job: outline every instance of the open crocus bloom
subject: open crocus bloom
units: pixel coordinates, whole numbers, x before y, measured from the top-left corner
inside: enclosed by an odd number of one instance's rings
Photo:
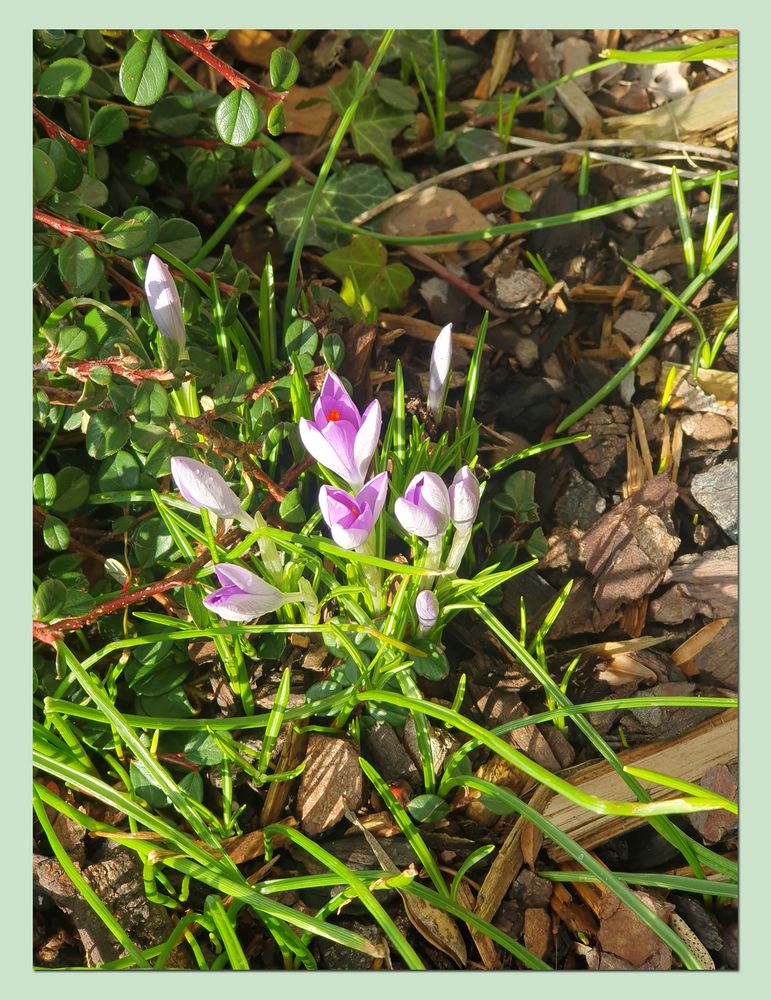
[[[176,285],[166,264],[154,254],[150,258],[147,266],[144,286],[149,306],[154,320],[161,334],[177,342],[181,351],[185,348],[186,334],[179,295]]]
[[[245,568],[230,564],[216,564],[214,569],[221,587],[205,597],[203,603],[207,608],[224,619],[231,621],[244,621],[256,619],[300,598],[300,594],[286,594],[267,583],[258,576]]]
[[[383,472],[376,476],[361,489],[355,498],[345,491],[324,484],[319,490],[319,505],[323,518],[330,528],[333,539],[340,547],[347,549],[357,549],[365,544],[383,508],[387,493],[387,473]]]
[[[455,527],[462,530],[470,528],[475,520],[479,504],[480,493],[478,481],[468,466],[464,466],[456,474],[449,488],[450,506],[450,517]]]
[[[339,379],[334,373],[328,372],[314,408],[314,421],[302,417],[299,422],[299,433],[305,448],[317,461],[347,482],[357,492],[362,488],[379,439],[381,420],[381,410],[379,402],[375,399],[361,415]]]
[[[197,507],[204,508],[223,518],[241,518],[245,515],[237,496],[217,471],[198,461],[187,457],[175,456],[170,459],[171,474],[178,489],[185,500]]]
[[[442,536],[448,525],[450,513],[450,500],[446,485],[437,474],[428,471],[417,474],[411,481],[403,497],[396,501],[394,509],[395,514],[405,531],[428,540]]]
[[[430,359],[429,374],[429,387],[427,405],[430,412],[437,420],[441,419],[443,402],[446,386],[449,378],[452,358],[452,324],[448,324],[441,330],[434,343]]]

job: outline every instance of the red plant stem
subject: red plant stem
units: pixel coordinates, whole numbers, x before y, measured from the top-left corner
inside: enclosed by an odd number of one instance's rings
[[[94,368],[103,367],[109,368],[111,372],[124,378],[136,385],[145,380],[151,380],[159,382],[169,382],[174,380],[174,373],[164,369],[144,369],[132,368],[127,363],[128,357],[115,356],[94,361],[86,360],[68,363],[64,373],[81,382],[86,382]],[[56,370],[61,360],[61,353],[55,348],[51,348],[43,361],[34,367],[34,371]]]
[[[191,38],[182,32],[166,30],[162,33],[188,50],[216,71],[236,89],[247,89],[276,103],[284,100],[285,94],[277,94],[255,82],[212,54],[204,44]]]
[[[88,239],[99,242],[104,240],[103,234],[97,230],[90,230],[77,223],[73,223],[65,219],[58,216],[52,215],[39,209],[33,208],[33,217],[34,220],[65,235],[71,235],[76,234]]]
[[[82,140],[75,137],[49,118],[37,108],[33,104],[33,116],[39,121],[49,138],[60,138],[72,146],[75,150],[81,154],[86,154],[91,144],[91,140]]]

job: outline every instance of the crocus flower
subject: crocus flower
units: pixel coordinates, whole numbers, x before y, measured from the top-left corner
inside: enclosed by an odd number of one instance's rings
[[[341,547],[347,549],[357,549],[365,544],[384,505],[387,493],[387,473],[383,472],[368,482],[358,493],[355,498],[345,491],[323,484],[319,492],[319,505],[323,518],[330,528],[333,539]]]
[[[478,481],[468,466],[464,466],[456,474],[448,490],[450,499],[450,518],[454,526],[459,529],[466,529],[471,527],[476,517],[479,504],[480,493]]]
[[[302,595],[284,593],[275,588],[247,569],[231,564],[216,564],[214,569],[221,587],[205,597],[202,604],[222,618],[231,621],[244,621],[256,619],[277,609],[285,604],[302,600]]]
[[[237,496],[217,471],[198,461],[187,457],[175,456],[170,461],[171,473],[178,490],[187,501],[197,507],[206,509],[222,518],[234,518],[249,525],[253,522],[251,517],[242,509]]]
[[[300,418],[299,431],[302,442],[311,456],[349,484],[353,490],[358,492],[362,487],[379,439],[381,420],[381,410],[379,402],[375,399],[361,415],[337,375],[329,371],[314,407],[314,420]]]
[[[429,387],[427,403],[429,411],[437,421],[441,418],[446,388],[450,372],[452,356],[452,324],[448,324],[441,330],[434,343],[431,355],[429,370]]]
[[[439,604],[437,598],[431,590],[424,589],[420,591],[415,602],[415,608],[419,624],[419,630],[421,634],[426,634],[435,626],[439,613]]]
[[[450,500],[447,488],[441,478],[435,473],[426,471],[418,474],[411,480],[403,497],[395,502],[394,513],[402,526],[408,533],[417,535],[427,540],[441,538],[448,525],[450,513]]]
[[[186,345],[186,335],[179,294],[176,285],[166,264],[154,254],[149,258],[145,278],[145,292],[153,318],[161,334],[177,342],[181,354]]]

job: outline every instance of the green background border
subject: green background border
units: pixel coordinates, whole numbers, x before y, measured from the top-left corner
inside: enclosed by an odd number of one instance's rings
[[[769,671],[763,618],[767,579],[762,554],[769,529],[760,514],[771,482],[762,418],[771,370],[763,364],[762,343],[771,341],[764,285],[769,284],[766,250],[771,212],[768,190],[769,83],[767,47],[771,17],[767,11],[750,11],[748,2],[720,3],[708,0],[683,8],[661,0],[632,5],[553,0],[547,5],[521,5],[509,0],[488,0],[483,4],[390,0],[384,5],[296,0],[290,5],[229,3],[225,9],[194,0],[106,5],[90,1],[71,6],[40,0],[29,7],[11,3],[4,17],[5,104],[9,112],[0,162],[5,220],[4,301],[9,314],[3,335],[4,351],[5,486],[1,496],[6,527],[4,585],[7,617],[14,625],[4,650],[3,761],[6,807],[0,820],[6,862],[3,881],[2,981],[10,996],[129,997],[137,990],[154,997],[171,987],[197,998],[217,989],[277,991],[291,999],[310,989],[315,997],[367,994],[367,1000],[392,999],[395,989],[419,997],[429,989],[449,998],[464,997],[470,987],[493,993],[528,990],[542,997],[579,995],[641,997],[652,991],[668,996],[718,996],[729,984],[752,996],[768,983],[768,883],[763,852],[769,840],[768,780],[764,781],[764,749],[755,734],[768,730]],[[31,31],[37,27],[219,27],[385,27],[568,28],[586,20],[591,27],[659,28],[664,26],[739,29],[741,50],[741,318],[744,322],[741,355],[742,440],[740,470],[741,530],[755,542],[742,550],[740,644],[742,673],[741,750],[741,872],[740,971],[685,979],[686,972],[565,973],[514,978],[513,973],[479,973],[479,984],[460,972],[417,974],[359,973],[326,972],[307,976],[264,972],[253,983],[224,972],[209,975],[231,977],[226,984],[192,972],[144,972],[141,984],[132,973],[101,975],[85,972],[31,972],[31,899],[28,857],[31,831],[28,754],[30,731],[28,719],[30,648],[31,542],[29,492],[31,449],[27,290],[31,285],[31,145],[27,140],[31,123],[28,95]]]

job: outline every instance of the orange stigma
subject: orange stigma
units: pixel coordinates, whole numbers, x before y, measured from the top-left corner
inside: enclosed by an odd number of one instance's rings
[[[351,510],[355,517],[359,517],[361,513],[359,509],[354,504],[351,508]]]
[[[335,422],[340,421],[340,415],[339,411],[335,409],[332,409],[328,412],[327,417],[328,421]]]

